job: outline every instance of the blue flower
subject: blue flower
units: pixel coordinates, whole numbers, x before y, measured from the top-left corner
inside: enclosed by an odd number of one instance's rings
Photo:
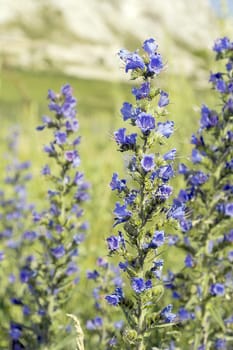
[[[75,150],[69,150],[71,151],[66,151],[65,154],[65,158],[68,162],[72,162],[75,167],[79,165],[80,163],[80,158],[77,151]]]
[[[171,150],[165,154],[164,153],[163,159],[167,161],[168,160],[174,160],[174,159],[176,155],[176,149],[173,149]]]
[[[229,39],[230,38],[224,37],[222,38],[220,38],[216,40],[214,44],[213,49],[215,52],[220,53],[224,51],[232,48],[232,45]]]
[[[229,242],[233,242],[233,228],[231,231],[228,231],[230,232],[224,235],[224,240],[228,241]]]
[[[120,241],[118,236],[111,236],[107,238],[108,249],[112,252],[118,250],[120,247]]]
[[[172,305],[170,304],[168,305],[164,308],[162,310],[160,314],[163,319],[164,319],[166,323],[170,323],[173,322],[176,317],[176,314],[175,314],[171,312],[172,308]]]
[[[172,193],[172,187],[167,185],[161,185],[160,187],[159,185],[157,192],[156,191],[156,196],[158,196],[161,200],[165,200],[165,199],[169,198],[169,197]]]
[[[70,276],[78,271],[78,268],[75,262],[71,261],[68,263],[68,264],[65,272],[67,276]]]
[[[122,146],[124,148],[122,148],[123,150],[126,145],[126,149],[131,149],[136,143],[137,134],[135,133],[129,135],[125,135],[126,129],[127,128],[121,128],[117,130],[119,131],[114,132],[114,137],[118,145]]]
[[[170,180],[173,177],[174,173],[172,166],[169,164],[170,165],[166,165],[159,168],[157,174],[160,179],[162,179],[162,181],[166,182]]]
[[[126,271],[129,264],[127,261],[125,262],[120,262],[119,264],[119,268],[124,271]]]
[[[150,84],[149,82],[145,82],[141,84],[140,88],[132,88],[132,92],[133,94],[136,98],[136,100],[140,100],[148,97],[150,93]]]
[[[60,91],[66,98],[67,99],[70,101],[74,101],[72,102],[76,103],[76,99],[72,96],[73,90],[71,86],[69,85],[71,84],[66,83],[68,84],[66,84],[62,86]]]
[[[165,240],[164,231],[155,231],[155,232],[151,241],[149,245],[149,248],[157,248],[164,244]]]
[[[208,175],[207,175],[201,171],[197,171],[191,175],[188,180],[188,184],[190,184],[194,186],[199,186],[205,183],[208,179]]]
[[[192,134],[191,139],[191,144],[193,144],[197,146],[205,146],[205,144],[204,139],[202,135],[198,138],[195,134]]]
[[[227,87],[225,81],[223,79],[219,79],[218,81],[217,79],[216,86],[216,90],[220,92],[221,93],[226,93],[227,91]]]
[[[58,245],[57,247],[53,248],[51,248],[51,252],[53,256],[57,259],[58,259],[62,258],[65,254],[65,249],[63,245]]]
[[[185,218],[181,218],[180,220],[179,218],[179,224],[182,231],[183,233],[184,231],[184,233],[189,231],[190,229],[191,231],[192,225],[192,221],[190,220],[186,220]]]
[[[110,185],[111,189],[114,190],[119,190],[117,191],[122,192],[126,187],[126,181],[125,179],[119,180],[118,178],[118,174],[116,173],[114,173],[112,177],[112,179]]]
[[[22,334],[22,329],[21,325],[11,322],[10,327],[9,334],[12,340],[16,340],[20,339],[20,338]]]
[[[150,55],[154,54],[156,51],[158,47],[158,45],[154,39],[152,38],[145,40],[142,47],[143,47],[144,50]]]
[[[133,104],[127,103],[129,102],[124,102],[122,107],[120,111],[123,117],[124,122],[125,121],[129,119],[136,119],[137,117],[138,113],[140,113],[140,109],[134,109],[132,105]]]
[[[150,154],[148,155],[144,155],[141,161],[142,168],[143,168],[145,172],[148,172],[154,169],[155,165],[154,160],[154,154]]]
[[[210,293],[214,296],[223,296],[225,293],[225,289],[223,284],[219,283],[214,283],[216,284],[212,284],[210,287]]]
[[[124,298],[122,288],[118,287],[117,289],[116,287],[115,293],[111,294],[112,295],[107,295],[105,298],[108,303],[109,304],[113,306],[115,306],[119,305],[120,301]]]
[[[233,217],[233,201],[232,203],[228,203],[225,205],[225,209],[224,211],[226,216],[228,216]]]
[[[233,62],[229,61],[226,65],[226,69],[227,71],[231,71],[233,68]]]
[[[126,195],[125,200],[125,204],[128,205],[132,205],[134,203],[138,193],[138,191],[134,190],[132,190]]]
[[[57,131],[56,133],[55,131],[55,137],[57,144],[62,145],[66,143],[67,139],[67,135],[66,133],[61,131]]]
[[[142,133],[147,134],[152,130],[155,129],[155,118],[149,114],[144,113],[140,113],[136,120],[136,125],[141,129]]]
[[[52,156],[56,154],[56,152],[53,144],[51,143],[48,145],[44,146],[44,152],[48,153],[51,157]]]
[[[36,232],[34,231],[27,231],[23,233],[23,239],[29,240],[30,241],[34,241],[38,236]]]
[[[161,108],[167,106],[169,104],[169,100],[168,93],[164,91],[161,90],[160,93],[160,98],[158,104],[159,107]]]
[[[76,132],[79,128],[79,124],[78,120],[74,119],[70,119],[72,120],[67,120],[65,124],[67,132],[68,131]]]
[[[229,324],[233,324],[233,315],[224,320],[224,322],[226,325]]]
[[[103,318],[98,316],[91,320],[88,320],[86,324],[86,328],[89,330],[94,330],[102,328],[103,324]]]
[[[126,50],[122,49],[123,50],[120,50],[118,54],[121,59],[123,60],[126,65],[125,64],[125,69],[126,73],[130,70],[139,70],[137,69],[144,70],[145,68],[145,64],[143,59],[138,54],[134,52],[132,53]]]
[[[226,102],[223,108],[223,112],[227,112],[232,113],[233,111],[233,99],[231,98],[229,98]],[[228,133],[230,136],[231,139],[232,137],[232,131],[228,131]]]
[[[87,278],[92,280],[96,280],[99,276],[99,272],[96,270],[92,270],[94,271],[87,271]]]
[[[194,267],[195,263],[194,264],[194,260],[191,254],[187,254],[185,258],[185,266],[189,268],[190,268]]]
[[[233,159],[232,159],[228,162],[226,162],[226,169],[228,169],[233,170]]]
[[[229,251],[228,254],[228,260],[231,262],[233,262],[233,251]]]
[[[117,329],[121,330],[124,324],[124,321],[123,320],[119,320],[119,321],[114,322],[114,328]]]
[[[157,125],[158,127],[157,132],[161,134],[163,136],[167,138],[169,138],[172,134],[174,130],[174,122],[172,121],[167,121],[164,123],[159,122]]]
[[[179,320],[184,321],[186,321],[194,318],[194,315],[187,310],[183,307],[181,307],[178,312],[178,316]]]
[[[215,344],[215,349],[218,350],[226,350],[227,348],[227,344],[226,339],[218,338],[218,340],[217,338],[215,342],[214,346]]]
[[[144,281],[144,279],[143,278],[139,278],[135,277],[136,278],[132,278],[131,284],[132,288],[135,292],[139,294],[148,289],[150,289],[152,288],[152,284],[151,280]]]
[[[118,305],[120,301],[120,297],[119,296],[115,294],[110,294],[112,295],[107,295],[105,298],[108,303],[109,304],[115,306],[117,306]]]
[[[121,204],[117,202],[115,208],[114,213],[118,218],[129,217],[131,216],[131,212],[127,210],[126,211],[126,206],[124,205],[119,205]]]
[[[202,156],[197,149],[193,149],[192,152],[192,161],[194,164],[199,163],[202,161]]]
[[[168,217],[171,217],[178,220],[183,219],[185,214],[185,207],[183,203],[176,199],[174,199],[173,202],[173,204],[168,213]]]
[[[51,100],[51,101],[55,101],[57,99],[57,95],[53,90],[49,89],[48,90],[47,98]]]
[[[163,64],[161,55],[159,53],[155,53],[150,56],[150,61],[148,65],[148,71],[151,73],[157,74],[158,75],[162,70],[164,66]]]
[[[42,168],[41,173],[43,175],[51,175],[51,171],[49,166],[47,165],[46,165]]]
[[[181,174],[187,174],[188,173],[188,169],[186,165],[182,163],[181,162],[178,166],[178,173]]]
[[[23,305],[23,310],[22,308],[23,313],[25,316],[29,316],[31,313],[31,311],[28,305]]]
[[[33,275],[33,271],[28,267],[25,267],[21,269],[20,272],[20,281],[23,283],[27,283]]]
[[[194,192],[192,187],[190,188],[189,188],[185,190],[181,189],[178,195],[177,199],[182,202],[185,203],[192,199],[194,195]]]
[[[216,113],[216,112],[210,110],[206,105],[202,105],[201,111],[201,115],[200,124],[202,129],[208,129],[213,127],[217,125],[218,123],[218,117]]]

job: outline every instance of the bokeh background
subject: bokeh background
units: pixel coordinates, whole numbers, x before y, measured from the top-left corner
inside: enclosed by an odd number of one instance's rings
[[[48,87],[58,91],[61,85],[70,83],[78,100],[78,109],[80,124],[80,131],[83,139],[81,147],[82,166],[90,183],[92,199],[88,205],[87,214],[91,226],[87,242],[89,254],[88,264],[105,252],[104,238],[110,233],[112,225],[112,211],[114,199],[108,185],[114,171],[122,172],[125,161],[116,149],[112,136],[114,130],[122,124],[119,111],[124,100],[131,101],[131,83],[116,55],[120,48],[135,50],[146,39],[152,37],[158,41],[162,55],[167,66],[158,81],[158,85],[169,91],[171,103],[169,109],[172,118],[176,124],[176,131],[173,141],[178,149],[178,161],[188,159],[192,131],[198,128],[199,110],[202,103],[208,103],[217,106],[218,102],[208,83],[209,72],[217,67],[211,48],[215,39],[227,35],[233,39],[233,0],[197,0],[193,1],[181,0],[37,0],[0,0],[0,151],[1,155],[0,170],[0,185],[5,177],[2,171],[6,164],[6,136],[13,127],[18,127],[20,134],[19,157],[23,160],[31,160],[33,177],[29,190],[30,196],[41,208],[46,195],[47,184],[41,179],[40,170],[47,159],[42,149],[50,135],[35,130],[40,123],[41,116],[48,113],[46,96]]]

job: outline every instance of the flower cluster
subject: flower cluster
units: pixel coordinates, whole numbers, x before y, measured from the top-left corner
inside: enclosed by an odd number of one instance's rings
[[[43,116],[43,124],[36,129],[40,131],[47,129],[53,133],[53,140],[43,148],[50,158],[54,159],[53,167],[45,164],[41,173],[50,184],[47,196],[48,207],[41,213],[33,211],[34,232],[25,232],[25,239],[35,240],[37,249],[27,256],[20,271],[21,282],[24,286],[22,306],[28,305],[27,312],[27,322],[19,327],[18,331],[12,330],[12,339],[22,343],[28,350],[49,345],[56,337],[56,333],[62,329],[56,326],[55,318],[59,323],[59,312],[71,294],[72,288],[78,281],[78,268],[77,263],[78,247],[85,237],[85,232],[88,226],[82,219],[83,212],[82,205],[89,197],[87,192],[89,184],[85,182],[83,173],[78,170],[80,163],[80,158],[77,148],[81,140],[77,133],[79,126],[76,116],[76,100],[73,96],[71,87],[65,84],[58,95],[50,89],[48,93],[50,111],[55,112],[55,117]]]
[[[87,276],[88,280],[93,280],[96,285],[92,293],[94,300],[95,316],[92,318],[87,320],[86,325],[86,329],[91,333],[88,337],[90,347],[98,346],[98,349],[105,349],[115,347],[119,344],[121,337],[120,333],[124,325],[123,321],[119,319],[117,313],[113,313],[111,308],[109,308],[104,299],[104,296],[112,290],[112,288],[117,290],[123,287],[123,283],[122,279],[120,275],[120,268],[116,267],[112,264],[108,263],[106,259],[98,258],[97,261],[97,270],[89,271],[87,272]],[[98,338],[94,338],[95,334]]]
[[[189,208],[179,220],[183,231],[183,238],[176,244],[185,252],[184,267],[176,276],[171,271],[166,282],[168,287],[173,290],[173,295],[186,310],[185,320],[195,318],[195,322],[185,323],[183,332],[186,344],[192,340],[195,327],[194,349],[229,349],[233,346],[232,337],[232,314],[230,303],[233,294],[232,269],[233,215],[233,89],[233,43],[227,38],[223,38],[216,41],[213,48],[217,55],[217,60],[226,60],[226,72],[211,73],[210,81],[214,89],[220,94],[221,104],[218,110],[211,109],[204,104],[201,109],[200,127],[197,133],[192,135],[191,142],[193,146],[191,157],[192,166],[181,164],[179,170],[184,176],[187,187],[181,190],[176,201],[180,206],[185,205]]]
[[[116,232],[107,238],[107,244],[110,256],[115,255],[119,260],[119,265],[127,285],[127,289],[123,287],[118,287],[110,294],[106,296],[106,301],[113,306],[120,306],[124,313],[127,323],[123,336],[125,344],[133,344],[135,349],[145,349],[149,344],[148,338],[153,328],[154,333],[168,323],[173,323],[177,321],[176,315],[171,312],[172,305],[161,307],[159,301],[163,294],[163,287],[161,279],[163,261],[160,257],[162,247],[166,244],[167,237],[165,232],[166,228],[173,231],[177,229],[175,210],[169,203],[169,198],[172,193],[172,188],[169,184],[170,179],[174,176],[173,163],[176,153],[176,149],[169,150],[164,154],[160,153],[160,148],[172,134],[174,130],[174,122],[167,120],[165,107],[170,103],[168,93],[152,86],[152,79],[158,75],[165,67],[161,56],[157,50],[158,46],[154,39],[149,39],[144,42],[142,56],[138,51],[132,53],[125,50],[119,52],[120,59],[124,62],[126,72],[130,71],[132,79],[141,78],[141,85],[132,89],[132,93],[135,98],[135,105],[124,101],[121,111],[122,119],[132,125],[131,129],[136,131],[129,133],[125,127],[118,130],[113,134],[120,152],[129,152],[129,160],[127,165],[128,173],[127,178],[120,178],[117,172],[113,174],[110,186],[113,191],[117,192],[119,199],[116,203],[114,211],[114,225]],[[163,346],[160,337],[156,335],[154,345]]]
[[[8,146],[6,174],[4,181],[4,191],[0,191],[0,255],[1,271],[0,271],[2,310],[4,313],[4,318],[1,323],[4,336],[5,346],[9,345],[8,338],[8,332],[9,324],[13,327],[16,321],[15,316],[17,306],[21,304],[21,300],[14,297],[21,284],[19,271],[19,267],[22,266],[28,247],[30,243],[27,239],[26,235],[30,230],[30,216],[34,206],[28,202],[28,196],[27,189],[28,183],[31,179],[31,175],[29,172],[30,162],[26,161],[23,162],[18,159],[19,139],[19,131],[13,130],[10,134],[7,142]]]

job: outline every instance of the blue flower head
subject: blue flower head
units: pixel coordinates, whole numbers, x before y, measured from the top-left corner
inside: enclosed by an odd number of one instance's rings
[[[172,312],[172,307],[174,307],[170,304],[168,305],[164,308],[163,308],[161,312],[161,316],[165,321],[166,323],[170,323],[174,321],[176,317],[176,314],[172,313],[171,310]]]
[[[131,284],[132,288],[135,292],[139,294],[143,292],[148,289],[150,289],[152,288],[152,284],[151,280],[147,280],[146,282],[143,278],[134,277],[136,278],[132,278],[132,280]]]
[[[144,171],[147,172],[151,171],[153,170],[155,166],[154,159],[154,154],[150,154],[148,155],[144,155],[141,161],[141,165]]]
[[[158,49],[158,45],[154,39],[152,38],[145,40],[143,44],[143,48],[149,55],[153,55],[156,51]]]
[[[136,145],[137,134],[135,133],[128,135],[125,134],[126,130],[126,128],[120,128],[118,131],[114,132],[114,137],[116,141],[116,143],[120,146],[122,151],[132,149],[134,149],[135,143]]]
[[[213,111],[212,111],[205,105],[203,105],[201,109],[201,115],[200,124],[202,129],[208,129],[213,127],[217,125],[218,123],[218,118],[217,114]]]
[[[148,69],[150,73],[153,73],[157,75],[161,72],[164,67],[161,55],[158,53],[156,53],[150,56],[150,61],[148,65]]]
[[[144,82],[144,84],[143,82],[139,88],[132,88],[132,92],[133,94],[136,98],[136,100],[140,100],[148,97],[150,93],[150,83],[148,82]]]
[[[167,138],[168,138],[173,134],[174,128],[174,122],[172,121],[168,121],[164,123],[160,122],[157,124],[158,128],[157,129],[158,133],[159,133],[163,136]]]
[[[165,238],[164,231],[155,231],[154,235],[149,245],[149,247],[155,249],[153,248],[157,248],[164,244],[165,240]]]
[[[151,130],[155,129],[155,118],[149,114],[147,114],[143,112],[144,113],[139,114],[136,120],[136,124],[141,130],[143,134],[148,134]]]
[[[160,98],[158,104],[159,107],[162,108],[168,105],[169,103],[169,97],[167,92],[161,90],[160,93]]]
[[[111,189],[114,190],[119,190],[117,191],[122,192],[126,187],[126,181],[125,179],[119,180],[118,178],[118,174],[116,173],[114,173],[112,177],[112,179],[110,185]]]
[[[223,284],[219,283],[214,283],[216,284],[212,284],[210,287],[210,293],[214,296],[223,296],[225,293],[225,289]]]
[[[215,41],[213,48],[214,51],[218,53],[222,53],[222,52],[232,48],[233,46],[229,39],[230,38],[224,37],[222,38],[220,38]]]

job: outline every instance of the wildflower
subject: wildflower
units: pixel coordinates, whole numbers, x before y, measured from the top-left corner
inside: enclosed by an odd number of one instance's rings
[[[132,79],[142,78],[143,82],[131,90],[135,100],[135,105],[124,101],[121,111],[123,121],[130,122],[132,127],[136,129],[135,133],[128,135],[125,127],[120,129],[113,134],[120,151],[125,152],[130,151],[130,159],[127,165],[129,181],[121,180],[115,171],[110,185],[112,190],[117,190],[117,194],[123,202],[117,202],[113,213],[115,222],[113,228],[118,224],[122,224],[121,233],[109,235],[107,242],[110,255],[114,255],[119,258],[119,266],[123,279],[123,286],[108,294],[105,298],[108,304],[121,308],[125,316],[128,328],[124,333],[123,342],[142,348],[151,347],[150,336],[153,327],[147,326],[147,337],[144,336],[144,330],[153,313],[152,309],[144,307],[147,305],[155,305],[159,310],[155,316],[160,327],[175,320],[175,315],[171,313],[171,305],[167,310],[160,308],[159,301],[163,293],[161,283],[163,262],[158,259],[158,251],[162,245],[166,244],[166,234],[163,228],[167,222],[177,224],[172,216],[167,216],[170,206],[166,203],[172,192],[172,188],[169,184],[169,180],[175,175],[172,164],[176,154],[176,150],[172,149],[163,156],[159,154],[158,150],[161,144],[161,139],[170,137],[174,130],[174,122],[162,119],[165,112],[164,107],[168,105],[169,99],[168,93],[160,89],[155,90],[152,85],[152,79],[164,69],[164,64],[161,56],[157,49],[157,42],[152,37],[143,43],[144,54],[140,56],[139,51],[132,53],[126,50],[121,50],[119,56],[124,63],[126,72],[130,71]],[[125,279],[131,287],[129,292],[125,287]],[[161,343],[158,336],[156,345],[161,349]]]
[[[161,108],[167,106],[169,104],[169,100],[168,93],[164,91],[161,90],[160,93],[160,98],[158,104],[159,107]]]
[[[154,117],[149,114],[144,113],[140,113],[142,114],[139,114],[136,120],[136,124],[141,130],[144,134],[146,134],[152,130],[155,129],[155,121]]]
[[[220,283],[215,283],[217,284],[212,284],[210,287],[210,293],[215,296],[223,296],[225,292],[225,290],[224,285]]]
[[[56,328],[52,327],[55,312],[57,318],[65,301],[69,299],[70,291],[69,286],[78,282],[78,270],[77,261],[78,251],[77,247],[83,240],[87,225],[80,221],[84,210],[80,207],[89,197],[87,193],[89,186],[85,181],[83,174],[75,169],[80,165],[80,156],[77,148],[81,139],[75,134],[79,127],[76,117],[76,100],[69,84],[65,84],[58,93],[48,90],[49,110],[55,113],[54,117],[44,117],[42,127],[37,128],[40,132],[47,128],[51,131],[51,140],[48,145],[44,146],[44,150],[57,166],[54,167],[47,163],[41,171],[46,180],[51,182],[48,192],[48,202],[47,209],[40,213],[33,211],[34,230],[24,230],[22,236],[25,241],[30,242],[36,241],[37,247],[35,256],[30,255],[24,259],[24,265],[20,270],[19,278],[25,287],[23,295],[27,302],[23,303],[24,307],[23,311],[31,330],[30,338],[22,333],[21,337],[26,347],[29,348],[28,339],[30,339],[30,347],[36,348],[42,343],[45,347],[51,344],[52,339],[56,339]],[[30,310],[27,306],[30,300]]]
[[[153,169],[155,165],[154,160],[154,155],[152,154],[148,154],[150,155],[144,155],[143,159],[141,161],[142,169],[143,167],[144,171],[148,172],[152,170],[153,170]]]
[[[231,291],[231,277],[227,272],[232,256],[231,252],[228,247],[231,240],[232,217],[233,213],[231,183],[232,168],[231,164],[232,156],[231,136],[232,128],[231,118],[232,80],[232,44],[229,39],[225,37],[216,41],[214,45],[217,60],[227,59],[226,72],[211,73],[209,81],[220,96],[220,102],[218,110],[213,110],[205,105],[201,106],[200,129],[192,135],[191,142],[193,146],[191,158],[193,165],[190,167],[180,164],[179,171],[184,177],[186,187],[180,191],[169,214],[175,216],[179,221],[183,234],[177,242],[175,246],[185,252],[184,268],[176,273],[172,282],[172,291],[180,294],[180,300],[186,309],[195,316],[192,324],[184,324],[184,330],[180,343],[185,342],[192,337],[196,329],[203,329],[203,333],[194,345],[199,349],[210,347],[214,349],[225,347],[224,342],[228,345],[227,336],[231,334],[230,328],[226,326],[223,331],[222,319],[229,317],[229,300],[228,296]],[[192,290],[196,288],[197,296],[193,299]],[[216,323],[216,314],[219,319]],[[219,338],[215,339],[216,333]]]
[[[151,280],[144,281],[143,278],[136,278],[136,277],[132,279],[132,284],[131,282],[132,288],[136,293],[141,293],[146,290],[152,288],[152,284]]]

